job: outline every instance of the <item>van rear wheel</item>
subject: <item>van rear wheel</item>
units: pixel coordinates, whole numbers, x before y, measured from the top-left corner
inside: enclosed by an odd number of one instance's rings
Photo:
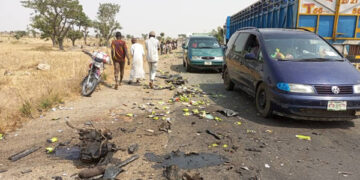
[[[263,117],[267,118],[272,116],[272,105],[269,94],[268,90],[264,83],[263,83],[261,84],[260,84],[258,88],[257,87],[255,102],[256,100],[256,107],[258,111]]]
[[[224,81],[224,85],[226,90],[231,91],[234,89],[235,84],[232,82],[227,68],[224,70],[224,79],[223,77]]]

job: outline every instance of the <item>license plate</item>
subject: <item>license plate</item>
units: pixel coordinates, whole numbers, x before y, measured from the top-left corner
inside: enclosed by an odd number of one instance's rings
[[[347,102],[345,101],[328,101],[328,103],[327,110],[330,111],[346,111],[347,107]]]
[[[208,62],[206,61],[205,60],[204,65],[212,65],[212,62]]]

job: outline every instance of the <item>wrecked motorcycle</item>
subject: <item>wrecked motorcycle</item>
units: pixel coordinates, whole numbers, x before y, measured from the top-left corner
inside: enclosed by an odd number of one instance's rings
[[[92,62],[90,63],[89,68],[88,75],[83,79],[82,84],[82,89],[81,94],[84,96],[89,96],[93,93],[97,86],[100,81],[101,83],[101,75],[104,68],[104,63],[110,63],[110,58],[106,53],[95,51],[95,52],[91,54],[90,52],[83,50],[84,53],[88,55],[92,58]]]

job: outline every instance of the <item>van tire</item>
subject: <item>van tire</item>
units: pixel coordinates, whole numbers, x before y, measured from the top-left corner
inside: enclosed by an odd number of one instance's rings
[[[235,85],[232,81],[229,74],[228,69],[226,68],[223,73],[224,73],[224,86],[226,90],[231,91],[233,90]]]
[[[266,87],[264,83],[261,83],[258,87],[256,93],[255,101],[257,110],[261,115],[263,117],[268,118],[272,116],[272,111],[273,111],[272,107],[272,103],[270,99],[269,92],[268,88]]]

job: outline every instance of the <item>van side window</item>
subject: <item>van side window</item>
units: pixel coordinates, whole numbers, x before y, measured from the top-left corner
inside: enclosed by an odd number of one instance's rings
[[[229,53],[235,41],[239,34],[240,33],[234,33],[229,40],[226,45],[227,46],[226,53],[227,55]]]
[[[246,43],[249,36],[249,34],[245,33],[240,33],[240,34],[236,40],[233,47],[234,52],[239,53],[243,53],[244,47]]]
[[[255,35],[251,34],[252,35],[249,35],[246,45],[244,49],[244,54],[249,53],[251,53],[255,55],[255,57],[259,57],[260,47],[257,37]]]

